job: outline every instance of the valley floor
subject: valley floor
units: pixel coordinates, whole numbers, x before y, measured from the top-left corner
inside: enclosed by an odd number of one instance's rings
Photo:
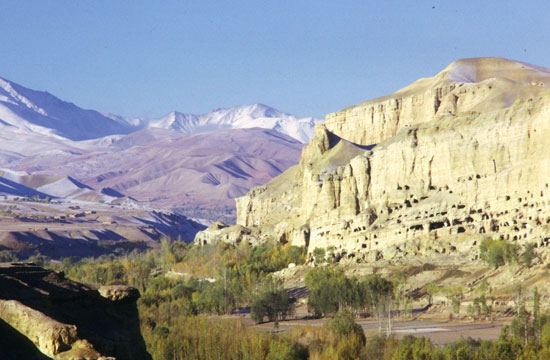
[[[474,339],[487,340],[497,340],[501,331],[502,327],[510,323],[511,319],[506,317],[501,318],[491,321],[453,320],[446,320],[439,316],[432,316],[428,315],[411,319],[397,320],[392,320],[392,335],[399,339],[409,335],[429,338],[434,345],[445,345],[450,344],[462,338],[466,338],[470,337]],[[289,332],[298,327],[311,326],[321,326],[325,324],[328,319],[310,319],[304,318],[299,308],[297,310],[298,316],[294,319],[279,322],[279,326],[276,330],[272,322],[264,323],[255,325],[249,316],[239,316],[233,315],[229,317],[234,319],[239,318],[245,322],[251,328],[258,331],[283,332]],[[363,329],[368,339],[374,337],[379,334],[379,322],[375,319],[369,318],[367,319],[356,319],[356,321]],[[381,325],[382,335],[387,334],[387,318]]]

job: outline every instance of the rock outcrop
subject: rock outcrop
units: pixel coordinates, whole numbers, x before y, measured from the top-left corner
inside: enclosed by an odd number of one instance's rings
[[[139,293],[136,289],[124,286],[101,287],[99,292],[81,284],[65,279],[62,273],[56,273],[36,266],[23,264],[0,264],[0,333],[16,340],[1,345],[0,353],[15,357],[21,356],[31,359],[55,358],[62,359],[150,359],[140,332],[136,303]]]
[[[198,233],[194,241],[198,244],[202,245],[211,244],[220,241],[233,244],[239,243],[242,241],[246,241],[253,244],[257,242],[257,238],[251,234],[251,231],[245,227],[238,225],[229,226],[221,222],[215,222],[204,231]]]
[[[325,123],[316,128],[315,138],[304,148],[300,163],[262,187],[254,188],[245,196],[237,199],[238,224],[245,227],[260,241],[271,239],[307,246],[310,253],[317,247],[327,248],[332,257],[350,262],[464,263],[477,258],[479,240],[486,236],[506,238],[521,245],[533,243],[544,258],[548,255],[550,216],[550,151],[550,70],[503,59],[484,58],[459,60],[434,77],[420,80],[393,95],[373,100],[327,116]]]

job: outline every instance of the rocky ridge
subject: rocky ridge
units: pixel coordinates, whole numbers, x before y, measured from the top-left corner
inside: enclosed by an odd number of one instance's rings
[[[422,79],[392,95],[370,101],[327,116],[324,124],[316,127],[314,139],[305,147],[299,164],[263,186],[254,188],[245,196],[237,199],[238,224],[256,241],[276,240],[307,246],[310,253],[317,247],[325,248],[337,260],[346,262],[409,263],[435,262],[460,264],[469,262],[478,256],[478,241],[485,236],[506,238],[521,245],[533,243],[544,260],[547,256],[550,192],[549,184],[550,156],[546,149],[550,126],[550,70],[509,60],[494,58],[460,59],[432,78]]]
[[[62,273],[56,273],[30,264],[14,264],[2,263],[0,268],[0,332],[3,338],[7,336],[15,341],[4,341],[1,351],[4,356],[22,356],[40,359],[46,358],[67,359],[150,359],[140,332],[136,302],[140,294],[136,289],[126,286],[102,287],[98,291],[81,284],[65,279]]]

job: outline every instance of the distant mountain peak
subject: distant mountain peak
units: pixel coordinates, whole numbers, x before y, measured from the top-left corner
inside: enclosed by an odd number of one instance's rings
[[[169,113],[161,118],[149,120],[146,126],[152,128],[161,128],[174,130],[186,134],[194,134],[207,132],[222,129],[236,129],[257,127],[277,130],[298,140],[303,143],[309,142],[313,135],[314,124],[322,119],[308,118],[298,118],[261,103],[255,104],[241,105],[229,108],[220,108],[212,110],[207,113],[199,115],[191,114],[186,114],[175,111]]]
[[[218,108],[204,114],[197,115],[173,111],[160,118],[152,119],[137,117],[124,117],[114,114],[103,114],[93,110],[85,110],[69,102],[64,101],[47,92],[32,90],[0,77],[0,126],[12,126],[18,129],[49,136],[57,136],[75,141],[95,139],[113,135],[122,135],[131,133],[144,128],[157,128],[168,129],[185,134],[197,134],[222,129],[235,129],[257,127],[277,130],[305,143],[312,139],[314,123],[322,119],[306,118],[300,119],[262,103],[246,104],[228,108]]]
[[[45,135],[57,135],[72,140],[82,140],[98,138],[115,134],[126,134],[132,131],[131,125],[122,124],[96,111],[83,109],[69,102],[64,101],[46,92],[29,89],[0,77],[0,117],[4,123],[14,127]]]

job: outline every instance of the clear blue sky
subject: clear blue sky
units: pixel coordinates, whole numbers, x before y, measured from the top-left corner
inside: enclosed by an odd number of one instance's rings
[[[261,102],[299,116],[321,116],[368,99],[393,92],[418,78],[433,75],[457,58],[484,56],[500,56],[524,61],[546,67],[550,67],[550,1],[462,0],[447,1],[435,0],[324,1],[320,0],[252,1],[137,1],[64,0],[16,1],[0,0],[0,76],[34,89],[44,90],[83,107],[129,116],[159,116],[173,110],[202,114],[214,108]]]

